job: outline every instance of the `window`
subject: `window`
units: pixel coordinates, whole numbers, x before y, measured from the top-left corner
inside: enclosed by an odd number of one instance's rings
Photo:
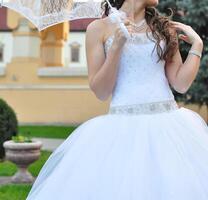
[[[3,62],[4,52],[4,46],[1,42],[0,44],[0,62]]]
[[[80,44],[76,42],[72,42],[74,43],[70,44],[71,50],[71,62],[80,62]]]

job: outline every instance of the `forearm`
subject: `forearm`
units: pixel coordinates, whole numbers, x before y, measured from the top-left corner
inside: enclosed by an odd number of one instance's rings
[[[91,87],[93,91],[100,100],[106,100],[111,94],[113,90],[115,84],[118,71],[118,64],[121,52],[121,48],[113,44],[109,50],[105,61],[102,67],[101,68],[94,77],[92,81]]]
[[[200,60],[202,60],[197,56],[189,53],[185,61],[179,68],[177,72],[176,77],[175,84],[178,89],[184,93],[188,90],[195,78],[198,72],[200,64]],[[201,41],[197,41],[193,43],[191,48],[192,50],[196,50],[200,52],[202,52],[203,48],[203,42]]]

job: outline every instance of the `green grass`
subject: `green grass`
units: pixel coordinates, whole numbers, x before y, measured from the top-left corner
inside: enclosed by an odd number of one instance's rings
[[[12,176],[17,170],[16,165],[12,163],[9,161],[3,161],[5,162],[0,162],[0,176]]]
[[[25,200],[32,186],[31,184],[10,184],[6,185],[0,186],[0,200]],[[39,159],[35,162],[29,166],[28,170],[30,171],[33,176],[37,176],[44,164],[51,154],[53,152],[47,151],[41,151],[41,155]],[[17,169],[16,165],[9,161],[3,161],[5,162],[0,162],[0,176],[11,176],[15,174],[17,170]]]
[[[28,131],[31,137],[37,137],[54,138],[58,138],[65,139],[78,127],[76,126],[19,126],[19,134],[22,135],[26,136],[28,135]]]
[[[0,186],[0,199],[3,200],[25,200],[31,188],[31,185],[27,184],[17,184],[19,185],[13,184],[8,185]]]
[[[33,176],[37,176],[40,170],[50,155],[52,153],[48,151],[41,151],[41,155],[39,159],[29,166],[28,170]],[[16,165],[9,161],[3,161],[5,162],[0,162],[0,176],[10,176],[14,175],[17,171],[17,169]]]

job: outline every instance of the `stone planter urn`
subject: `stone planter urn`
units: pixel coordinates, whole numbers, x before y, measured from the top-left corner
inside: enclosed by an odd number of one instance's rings
[[[35,179],[30,173],[27,169],[29,165],[36,161],[40,156],[41,152],[40,151],[42,146],[42,142],[41,141],[23,142],[14,142],[13,140],[9,140],[9,141],[4,142],[3,147],[4,145],[6,159],[16,164],[18,168],[18,170],[16,174],[12,177],[12,182],[15,183],[32,183],[34,180]]]

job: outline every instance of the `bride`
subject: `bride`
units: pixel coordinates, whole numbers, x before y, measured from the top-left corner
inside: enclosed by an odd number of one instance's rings
[[[184,107],[179,107],[171,90],[170,86],[179,93],[184,93],[188,90],[196,76],[200,65],[200,60],[203,47],[203,43],[199,35],[189,26],[178,22],[170,21],[167,17],[161,16],[155,7],[159,2],[155,0],[111,0],[112,6],[116,7],[123,18],[124,23],[131,37],[127,38],[120,26],[116,26],[111,21],[109,16],[110,10],[105,0],[103,4],[107,17],[93,21],[87,28],[86,37],[86,50],[90,88],[99,100],[105,101],[112,95],[108,113],[89,119],[78,127],[51,155],[41,170],[26,200],[158,200],[208,200],[208,128],[206,123],[198,113]],[[183,64],[178,45],[178,37],[191,45],[189,53]],[[185,33],[178,36],[176,31],[182,31]]]

